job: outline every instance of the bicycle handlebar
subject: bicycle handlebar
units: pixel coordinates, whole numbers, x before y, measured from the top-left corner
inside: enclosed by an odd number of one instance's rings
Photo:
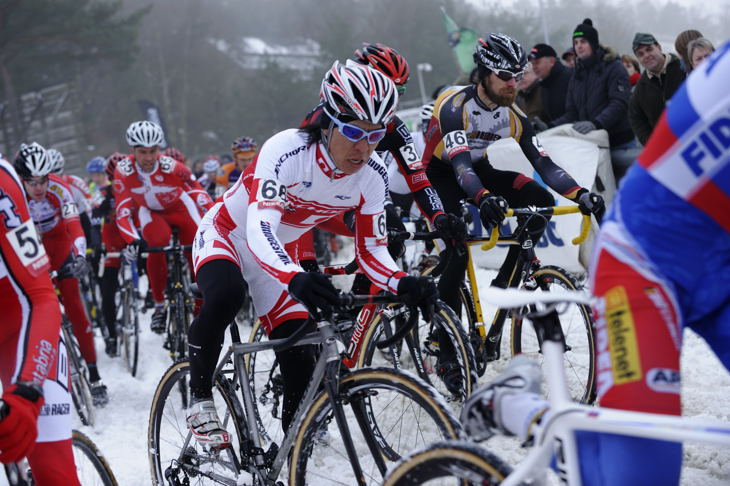
[[[393,294],[369,295],[357,295],[350,293],[341,293],[339,297],[339,301],[337,305],[338,310],[364,306],[370,304],[385,304],[402,303],[401,299],[397,296]],[[273,347],[275,352],[279,352],[284,351],[294,346],[309,328],[314,319],[311,315],[303,324],[281,343]],[[406,326],[395,333],[392,337],[378,343],[378,347],[387,347],[403,337],[417,322],[418,313],[415,309],[411,309],[411,317]],[[401,332],[405,328],[406,332]],[[320,317],[314,316],[318,319]]]
[[[188,245],[169,245],[162,247],[148,247],[143,250],[139,253],[143,254],[148,253],[164,252],[187,251],[191,250],[193,246],[192,244]]]
[[[586,214],[581,211],[580,206],[554,206],[539,208],[509,208],[504,216],[511,217],[519,215],[530,215],[534,214],[547,215],[560,215],[571,214],[581,212],[582,216],[581,229],[579,235],[571,240],[572,245],[578,245],[584,242],[587,238],[590,232],[591,224],[590,213]],[[485,251],[489,250],[495,247],[499,239],[499,227],[495,225],[491,230],[489,240],[481,245],[481,249]]]

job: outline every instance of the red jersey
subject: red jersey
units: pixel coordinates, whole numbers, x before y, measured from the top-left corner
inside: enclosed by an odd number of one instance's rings
[[[28,205],[33,221],[41,235],[44,244],[51,240],[70,240],[75,255],[85,255],[86,249],[86,240],[80,222],[78,208],[75,202],[70,187],[57,175],[49,175],[48,189],[44,198],[40,201],[32,200],[27,196]]]
[[[201,185],[195,180],[191,171],[184,165],[167,156],[159,155],[152,172],[146,173],[141,171],[133,156],[130,155],[119,162],[114,175],[114,196],[117,202],[117,224],[123,237],[128,243],[141,238],[132,220],[139,207],[145,207],[152,211],[165,212],[175,212],[182,211],[198,215],[197,219],[213,206],[213,201]]]
[[[36,383],[41,387],[47,375],[52,372],[57,353],[61,316],[58,301],[48,274],[49,259],[39,238],[29,210],[21,183],[12,167],[7,161],[0,159],[0,308],[4,314],[0,327],[0,344],[5,347],[12,339],[12,351],[16,352],[13,370],[1,370],[4,377],[11,372],[11,383],[19,381]],[[3,347],[3,352],[11,352]]]

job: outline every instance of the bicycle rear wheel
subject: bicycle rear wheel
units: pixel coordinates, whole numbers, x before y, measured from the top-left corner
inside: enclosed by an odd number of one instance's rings
[[[459,423],[440,399],[436,391],[422,380],[398,370],[378,368],[356,370],[340,379],[337,401],[342,405],[366,484],[380,484],[383,478],[365,438],[371,434],[378,446],[376,455],[388,464],[398,460],[407,452],[439,440],[458,438],[461,432]],[[321,392],[306,413],[296,434],[291,456],[289,475],[289,485],[321,484],[357,484],[352,470],[341,465],[349,463],[338,426],[333,414],[332,403],[328,394]]]
[[[488,486],[500,484],[511,472],[511,467],[499,458],[482,447],[467,442],[455,441],[444,441],[433,444],[422,450],[410,455],[386,476],[383,486],[460,485],[479,485]]]
[[[558,316],[565,340],[564,360],[567,382],[572,398],[583,403],[591,403],[596,399],[595,382],[595,346],[591,310],[587,305],[566,304],[567,309]],[[541,292],[572,292],[578,290],[579,286],[573,277],[565,270],[556,266],[545,266],[536,270],[528,281],[521,288]],[[520,318],[513,317],[511,342],[513,355],[521,353],[531,356],[542,362],[541,344],[532,324]]]
[[[173,365],[166,371],[156,389],[151,406],[148,428],[148,451],[153,484],[157,486],[166,486],[170,484],[235,484],[240,475],[240,462],[236,453],[241,450],[245,435],[241,423],[243,412],[229,380],[219,374],[214,379],[213,396],[219,419],[231,436],[231,447],[220,451],[209,451],[199,445],[188,429],[186,421],[187,411],[187,403],[183,403],[181,394],[177,390],[182,386],[187,387],[190,369],[188,361],[182,361]],[[168,477],[180,482],[175,483]]]
[[[95,444],[84,434],[77,430],[73,430],[72,435],[72,444],[77,473],[80,483],[84,486],[117,486],[117,481],[105,458],[99,451]]]

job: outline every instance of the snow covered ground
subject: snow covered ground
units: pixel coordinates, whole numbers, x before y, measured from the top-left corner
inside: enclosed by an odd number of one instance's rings
[[[152,395],[162,375],[171,363],[166,351],[162,347],[163,338],[149,332],[149,314],[142,316],[139,373],[135,379],[130,376],[120,358],[110,359],[104,354],[101,339],[97,341],[100,373],[109,390],[110,404],[97,412],[97,425],[93,428],[81,426],[77,421],[76,426],[92,438],[105,456],[115,473],[120,485],[127,486],[146,485],[151,483],[147,451],[147,426]],[[685,415],[719,418],[730,422],[730,376],[704,343],[691,332],[686,332],[683,356],[683,402]],[[730,450],[717,447],[688,445],[685,449],[685,465],[682,484],[689,486],[717,486],[730,484]],[[484,444],[511,464],[517,464],[524,453],[515,439],[495,438]],[[504,358],[490,366],[481,381],[487,381],[501,371],[508,361]],[[486,284],[491,281],[492,273],[481,269],[479,279]],[[350,467],[343,462],[342,467]]]

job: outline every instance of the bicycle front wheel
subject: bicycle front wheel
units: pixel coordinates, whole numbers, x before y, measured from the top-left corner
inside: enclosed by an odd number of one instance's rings
[[[388,474],[382,486],[412,486],[429,485],[434,486],[463,485],[477,485],[490,486],[500,484],[511,472],[511,467],[495,455],[489,452],[485,448],[467,442],[453,441],[445,441],[430,445],[425,449],[410,455]]]
[[[596,399],[595,382],[595,347],[592,316],[590,307],[578,304],[566,304],[566,308],[558,316],[563,334],[565,346],[564,359],[567,382],[572,399],[584,403],[591,403]],[[540,292],[573,292],[579,289],[579,285],[568,272],[558,266],[546,266],[538,269],[532,275],[534,282],[530,280],[521,288]],[[542,363],[541,344],[532,324],[520,318],[513,317],[511,342],[513,355],[521,353],[537,358]]]
[[[439,398],[437,392],[424,381],[395,369],[371,368],[354,371],[340,379],[337,402],[342,407],[366,484],[381,484],[383,476],[376,462],[392,463],[413,449],[441,440],[458,438],[461,432],[460,424]],[[307,484],[328,485],[357,484],[357,479],[352,470],[342,465],[350,462],[345,449],[341,433],[334,418],[332,400],[324,391],[318,395],[306,413],[296,435],[291,455],[289,485],[303,485]]]
[[[416,373],[431,384],[449,401],[462,400],[470,395],[477,381],[474,354],[459,320],[451,308],[440,302],[435,307],[434,317],[431,323],[421,321],[406,343],[396,343],[390,348],[380,351],[377,347],[377,343],[386,337],[384,326],[391,326],[390,335],[396,332],[399,325],[404,325],[408,318],[408,313],[401,314],[390,320],[382,318],[381,314],[376,315],[363,340],[362,346],[363,350],[358,361],[358,369],[368,366],[392,364],[397,361],[401,367]],[[439,342],[442,339],[447,339],[449,348],[453,350],[454,361],[458,366],[458,377],[448,377],[449,379],[438,374],[439,364],[439,355],[444,344]],[[404,350],[407,346],[409,352],[407,359]],[[421,366],[416,364],[420,358]],[[380,359],[381,354],[385,360]]]
[[[182,386],[187,388],[190,370],[189,362],[182,361],[173,365],[166,371],[155,392],[151,406],[148,430],[148,452],[153,482],[155,486],[166,486],[170,484],[236,484],[240,474],[240,462],[236,454],[244,443],[244,433],[241,425],[242,409],[229,380],[219,374],[214,378],[213,397],[221,424],[231,435],[231,447],[220,451],[210,451],[200,446],[187,427],[187,403],[183,404],[182,395],[177,390]],[[166,478],[173,478],[176,482]]]
[[[88,372],[85,363],[81,357],[79,347],[75,339],[71,334],[68,328],[69,324],[64,323],[63,334],[64,342],[65,346],[58,351],[67,355],[58,361],[68,363],[68,369],[71,379],[71,387],[70,392],[73,403],[82,424],[88,426],[94,426],[95,422],[95,413],[88,376]]]
[[[138,360],[139,336],[139,327],[137,305],[135,294],[135,290],[130,283],[126,283],[122,291],[122,297],[121,301],[122,309],[122,322],[121,335],[123,352],[126,366],[131,375],[135,377],[137,372]]]
[[[105,458],[99,451],[95,444],[84,434],[77,430],[73,430],[72,435],[72,445],[77,474],[80,482],[83,486],[117,486],[117,482],[114,475]]]

